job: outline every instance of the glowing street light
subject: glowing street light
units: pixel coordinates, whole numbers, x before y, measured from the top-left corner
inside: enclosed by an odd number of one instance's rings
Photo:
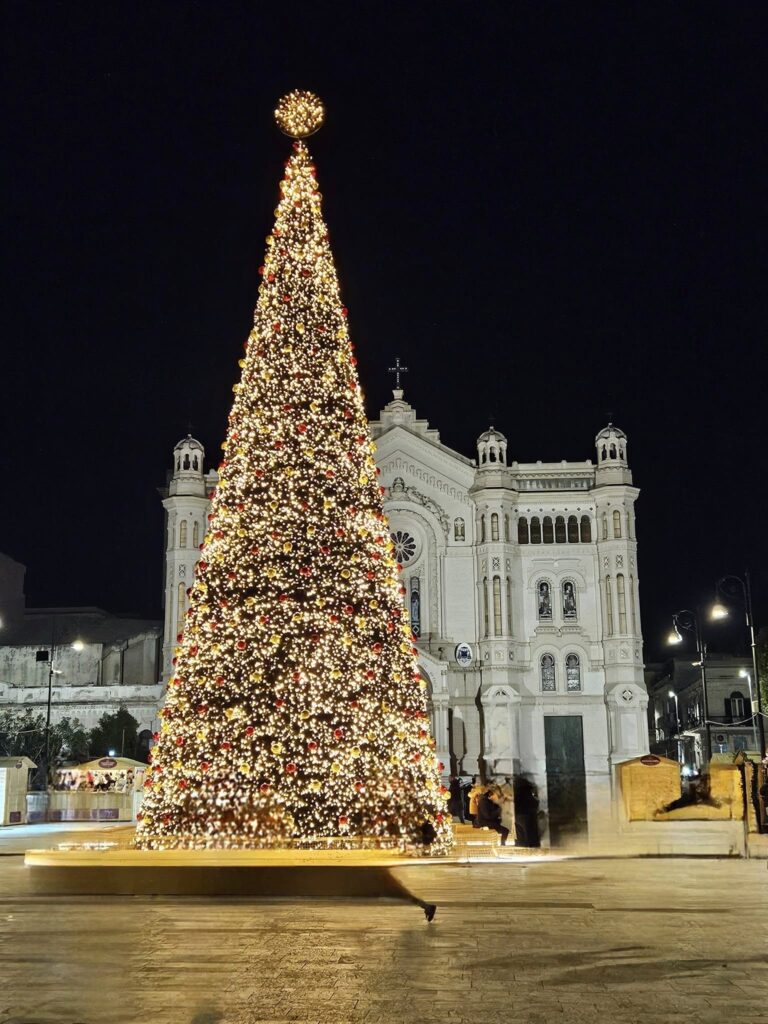
[[[78,653],[83,652],[85,645],[83,641],[78,639],[73,642],[71,646],[74,651]]]
[[[704,741],[702,772],[707,772],[711,755],[711,725],[709,717],[706,669],[706,644],[703,640],[701,632],[700,616],[697,612],[685,609],[672,615],[673,628],[667,639],[668,644],[680,644],[683,640],[680,629],[693,633],[696,645],[698,661],[691,664],[700,669],[702,689],[702,702],[704,733]]]

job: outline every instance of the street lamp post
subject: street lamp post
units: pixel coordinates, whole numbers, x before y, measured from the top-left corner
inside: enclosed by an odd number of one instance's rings
[[[757,657],[755,629],[752,602],[750,573],[745,569],[744,576],[730,575],[722,577],[717,584],[717,592],[726,598],[735,599],[741,594],[744,606],[746,623],[750,637],[753,676],[752,677],[756,694],[757,713],[756,715],[759,740],[760,758],[764,761],[766,757],[766,744],[759,671]],[[718,600],[710,610],[710,618],[717,621],[727,618],[730,613],[727,607]]]
[[[60,670],[55,669],[54,662],[56,650],[55,633],[55,622],[50,650],[37,651],[37,661],[49,661],[46,715],[43,777],[47,791],[49,779],[52,694],[53,676],[62,674]],[[76,653],[81,653],[85,646],[82,640],[77,639],[70,645]]]
[[[677,644],[683,641],[680,629],[693,633],[695,640],[702,685],[702,708],[705,728],[704,732],[705,740],[703,754],[703,770],[707,772],[712,754],[711,737],[711,729],[708,706],[706,667],[706,646],[702,637],[699,614],[686,608],[673,615],[673,631],[669,634],[668,643]]]
[[[681,741],[680,737],[681,731],[681,725],[679,713],[679,702],[677,692],[671,688],[668,692],[668,697],[674,699],[675,709],[676,735],[675,736],[678,757],[678,761],[682,767],[681,746]]]
[[[756,750],[758,747],[758,743],[757,720],[759,716],[755,714],[755,703],[753,695],[752,674],[747,670],[743,668],[739,670],[739,678],[746,678],[748,682],[750,715],[752,723],[753,740],[755,745]]]

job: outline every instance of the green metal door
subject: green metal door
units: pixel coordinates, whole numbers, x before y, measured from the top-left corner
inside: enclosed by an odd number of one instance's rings
[[[550,839],[553,846],[578,836],[587,836],[587,807],[582,720],[581,716],[545,716],[545,741]]]

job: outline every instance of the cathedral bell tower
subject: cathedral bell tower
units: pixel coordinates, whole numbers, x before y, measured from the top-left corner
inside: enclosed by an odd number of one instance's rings
[[[188,607],[187,590],[191,587],[200,546],[204,538],[208,505],[208,487],[204,471],[205,449],[199,441],[188,434],[174,447],[172,469],[163,499],[166,516],[166,531],[164,611],[163,682],[167,681],[171,673],[173,652],[183,627],[184,616]]]
[[[643,676],[642,645],[639,599],[639,582],[635,520],[635,504],[639,491],[633,485],[627,457],[627,435],[610,422],[595,438],[597,457],[594,494],[596,508],[597,536],[605,666],[605,698],[609,713],[612,763],[617,763],[635,755],[638,748],[648,748],[646,713],[647,699]]]
[[[627,448],[627,434],[610,423],[598,433],[595,440],[597,458],[596,481],[596,486],[608,484],[632,484],[632,474],[628,467]]]

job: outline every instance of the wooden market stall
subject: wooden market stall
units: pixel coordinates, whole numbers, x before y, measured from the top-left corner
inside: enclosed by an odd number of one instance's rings
[[[134,820],[142,798],[144,778],[148,765],[130,758],[106,757],[87,762],[78,766],[58,769],[55,774],[53,790],[50,794],[49,821],[84,821],[103,820],[126,821]]]

